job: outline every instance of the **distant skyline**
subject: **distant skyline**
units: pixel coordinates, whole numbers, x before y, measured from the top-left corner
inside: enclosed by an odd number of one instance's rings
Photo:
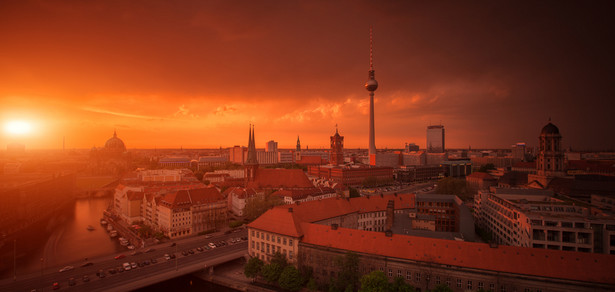
[[[442,123],[446,128],[446,148],[507,148],[519,141],[536,147],[541,128],[550,120],[560,128],[565,149],[615,149],[615,101],[615,50],[611,16],[615,4],[611,1],[514,2],[427,3],[404,1],[141,1],[1,1],[0,6],[0,124],[23,120],[31,125],[30,133],[20,135],[3,129],[0,135],[0,150],[13,141],[26,144],[26,149],[61,149],[66,137],[66,149],[102,147],[115,129],[128,148],[213,148],[247,145],[248,123],[255,124],[256,147],[263,148],[268,140],[276,140],[281,148],[294,148],[298,134],[303,148],[326,148],[337,124],[347,148],[368,148],[369,96],[365,88],[369,67],[369,25],[374,27],[374,68],[379,87],[375,94],[375,143],[377,148],[403,148],[406,143],[414,143],[425,149],[427,126]]]

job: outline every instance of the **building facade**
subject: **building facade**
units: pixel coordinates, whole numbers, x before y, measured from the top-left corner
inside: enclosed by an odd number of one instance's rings
[[[426,140],[426,148],[428,153],[440,153],[445,152],[445,131],[443,125],[431,125],[427,127]]]

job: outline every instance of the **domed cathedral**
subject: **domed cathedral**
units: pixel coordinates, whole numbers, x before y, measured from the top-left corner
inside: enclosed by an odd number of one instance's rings
[[[92,174],[107,175],[120,175],[129,168],[130,156],[123,141],[117,136],[117,132],[114,130],[113,136],[107,140],[102,148],[92,147],[90,154],[91,161],[90,166],[90,170]]]
[[[121,139],[117,137],[117,133],[114,129],[113,137],[107,140],[105,144],[104,149],[108,154],[121,154],[127,151],[124,143]]]
[[[564,150],[561,144],[562,137],[557,126],[551,123],[549,118],[549,123],[543,127],[539,137],[539,150],[536,163],[537,173],[536,175],[529,175],[528,178],[529,186],[536,188],[545,188],[551,180],[552,178],[565,176],[564,162],[565,159]]]
[[[545,176],[564,176],[564,156],[563,149],[561,146],[562,137],[557,126],[556,126],[550,122],[544,126],[539,137],[540,143],[537,164],[537,174]]]

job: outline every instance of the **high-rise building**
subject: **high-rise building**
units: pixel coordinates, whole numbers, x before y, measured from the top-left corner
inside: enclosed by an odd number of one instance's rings
[[[339,135],[337,127],[336,126],[336,131],[335,135],[331,136],[330,139],[331,148],[330,157],[330,164],[333,165],[337,166],[344,163],[343,147],[343,143],[344,137],[340,135]]]
[[[375,71],[373,67],[373,44],[372,29],[370,25],[370,69],[368,72],[368,80],[365,84],[365,88],[369,91],[370,101],[370,106],[369,129],[369,156],[376,154],[375,137],[374,114],[374,92],[378,87],[378,83],[375,79]]]
[[[431,125],[427,127],[426,142],[426,146],[427,152],[432,153],[441,153],[445,151],[445,131],[443,125]]]
[[[278,143],[272,140],[271,140],[266,143],[265,151],[268,152],[277,152],[278,148]]]
[[[518,159],[522,161],[525,161],[525,155],[526,143],[522,142],[519,142],[512,146],[512,158],[514,159]]]

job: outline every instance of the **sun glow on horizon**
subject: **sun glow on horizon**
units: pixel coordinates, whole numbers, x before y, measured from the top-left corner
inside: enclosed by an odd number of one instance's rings
[[[29,134],[32,130],[32,127],[30,123],[26,121],[18,120],[12,120],[14,121],[9,121],[5,123],[4,128],[5,132],[12,135],[25,135]]]

